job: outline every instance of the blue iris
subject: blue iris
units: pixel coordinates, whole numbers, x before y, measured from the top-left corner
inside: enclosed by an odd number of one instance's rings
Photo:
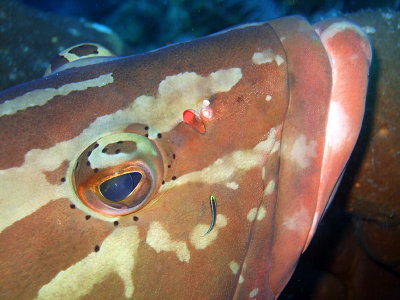
[[[111,201],[117,202],[125,199],[136,187],[142,179],[142,174],[138,172],[134,172],[130,173],[127,173],[110,179],[104,182],[100,186],[100,190],[104,197]]]

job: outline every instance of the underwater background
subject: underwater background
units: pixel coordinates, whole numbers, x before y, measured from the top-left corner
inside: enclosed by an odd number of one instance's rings
[[[141,0],[108,0],[104,1],[92,0],[81,1],[77,0],[61,0],[57,1],[35,0],[22,0],[25,4],[38,9],[63,15],[84,18],[89,21],[106,25],[122,38],[124,42],[135,50],[141,52],[160,47],[164,45],[203,36],[242,23],[257,22],[288,15],[299,14],[305,16],[312,24],[323,18],[336,16],[340,13],[349,13],[364,9],[370,9],[385,8],[398,9],[400,5],[400,0],[385,0],[381,1],[365,0],[336,1],[332,0],[250,0],[246,1],[236,0],[189,1],[185,0],[157,0],[153,1]]]
[[[380,1],[366,0],[338,1],[328,0],[324,1],[312,0],[283,0],[275,1],[253,0],[249,1],[231,0],[227,1],[217,0],[208,1],[166,0],[149,1],[145,0],[108,0],[104,1],[88,0],[84,1],[74,0],[47,1],[43,0],[0,0],[0,70],[9,71],[0,73],[0,90],[41,76],[52,58],[62,50],[78,43],[91,42],[100,43],[118,55],[125,55],[144,52],[177,42],[185,41],[210,34],[229,27],[243,23],[262,21],[287,15],[298,14],[303,16],[313,23],[325,18],[358,11],[362,9],[388,9],[397,10],[400,6],[400,0],[388,0]]]
[[[321,224],[309,248],[301,258],[298,268],[279,299],[400,299],[400,138],[398,121],[400,117],[400,76],[399,72],[400,22],[399,12],[400,0],[375,1],[291,0],[268,1],[256,0],[249,1],[231,0],[227,1],[165,0],[150,1],[142,0],[57,0],[23,0],[0,0],[0,90],[42,76],[52,58],[61,50],[81,42],[94,42],[102,44],[118,55],[125,55],[144,52],[173,43],[190,40],[242,23],[257,22],[292,14],[300,14],[313,23],[328,17],[348,15],[366,29],[372,41],[374,50],[374,60],[371,68],[365,122],[360,139],[335,200]],[[354,186],[364,182],[371,187],[361,195],[354,190]],[[373,172],[368,169],[371,158],[377,165]],[[374,30],[379,28],[388,35],[374,35]],[[379,129],[382,124],[388,127],[389,135]]]

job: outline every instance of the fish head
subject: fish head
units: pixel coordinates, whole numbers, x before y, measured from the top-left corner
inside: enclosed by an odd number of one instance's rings
[[[276,298],[289,279],[301,254],[306,248],[331,198],[360,130],[371,54],[368,41],[358,27],[342,19],[321,23],[314,28],[301,17],[290,17],[263,23],[243,25],[205,38],[166,47],[149,53],[127,57],[89,58],[52,72],[44,78],[1,92],[1,114],[0,195],[1,295],[5,298],[69,299],[102,297],[146,299],[241,299],[247,297]],[[216,209],[211,211],[209,198],[215,196]]]

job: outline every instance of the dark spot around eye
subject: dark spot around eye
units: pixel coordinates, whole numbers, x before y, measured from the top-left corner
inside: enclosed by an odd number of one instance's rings
[[[140,220],[139,219],[137,216],[133,216],[133,220],[136,221]]]
[[[118,149],[114,152],[117,154],[121,152],[120,151],[122,150]]]
[[[66,178],[64,176],[62,179],[61,177],[61,182],[65,182],[66,180]]]
[[[102,153],[106,153],[107,152],[107,148],[104,148],[102,151]]]
[[[87,220],[88,220],[92,217],[90,215],[86,215],[85,218]]]
[[[176,178],[178,177],[174,176],[173,175],[172,180],[176,180]]]
[[[97,244],[94,249],[95,252],[97,252],[101,249],[100,248]]]
[[[89,151],[87,155],[89,157],[91,155],[92,151]]]
[[[145,126],[144,129],[147,130],[150,128],[147,126]]]
[[[94,173],[97,173],[98,172],[98,168],[95,168],[94,171]]]
[[[87,166],[90,166],[90,162],[88,160],[87,162]]]
[[[175,159],[176,157],[175,153],[174,155],[173,153],[172,158]]]
[[[75,209],[77,207],[73,204],[71,204],[70,207],[71,209]]]
[[[165,181],[163,179],[162,184],[165,184]]]
[[[94,148],[97,148],[99,145],[97,142],[94,146]]]
[[[118,141],[117,144],[122,144],[124,142],[122,141]]]
[[[118,226],[119,224],[119,222],[118,221],[114,221],[114,226]]]
[[[168,165],[168,168],[171,168],[171,165]]]
[[[146,134],[145,133],[145,137],[148,137],[150,135]]]
[[[162,134],[160,133],[158,133],[157,136],[158,138],[162,138]]]

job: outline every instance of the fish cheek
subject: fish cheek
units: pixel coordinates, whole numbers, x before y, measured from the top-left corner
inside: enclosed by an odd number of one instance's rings
[[[95,244],[100,244],[113,230],[109,223],[93,218],[87,220],[84,213],[76,209],[71,209],[69,200],[63,198],[50,202],[27,217],[15,223],[3,231],[0,240],[1,245],[7,245],[0,253],[0,263],[3,267],[0,282],[1,290],[13,291],[9,296],[14,299],[29,298],[35,298],[39,289],[53,278],[61,271],[81,260],[94,250]]]

